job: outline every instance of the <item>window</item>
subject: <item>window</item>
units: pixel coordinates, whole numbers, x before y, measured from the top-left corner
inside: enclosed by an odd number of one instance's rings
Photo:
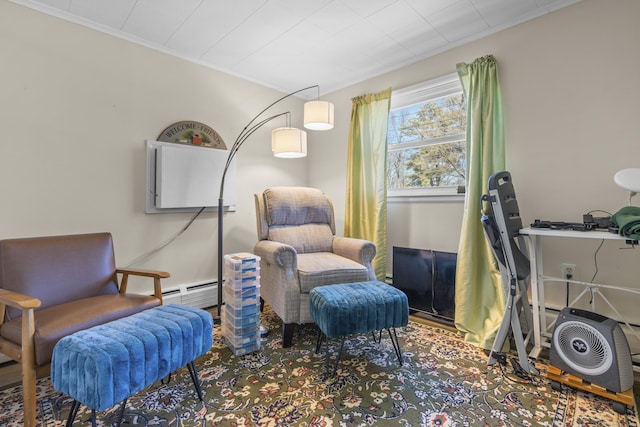
[[[387,176],[388,198],[430,197],[439,196],[446,198],[464,193],[466,158],[466,101],[457,74],[453,73],[449,75],[403,89],[393,91],[392,95],[387,137],[388,145]]]

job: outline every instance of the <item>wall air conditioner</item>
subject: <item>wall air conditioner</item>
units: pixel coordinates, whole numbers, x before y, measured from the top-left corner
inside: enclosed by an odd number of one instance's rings
[[[162,293],[164,304],[171,304],[171,303],[184,305],[199,308],[208,308],[217,305],[217,285],[216,281],[207,281],[180,286],[166,290]]]

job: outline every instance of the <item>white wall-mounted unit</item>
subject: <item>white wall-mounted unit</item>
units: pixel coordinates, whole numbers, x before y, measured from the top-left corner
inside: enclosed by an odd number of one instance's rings
[[[229,152],[225,150],[182,144],[154,141],[147,141],[147,166],[146,213],[194,211],[203,207],[210,208],[217,208],[221,178]],[[224,208],[228,210],[235,210],[235,159],[230,165],[225,179]]]

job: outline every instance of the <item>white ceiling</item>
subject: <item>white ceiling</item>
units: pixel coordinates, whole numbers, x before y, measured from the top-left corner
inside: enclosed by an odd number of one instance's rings
[[[405,66],[446,50],[537,17],[574,3],[580,0],[10,0],[16,3],[222,71],[286,92],[318,83],[324,94]]]

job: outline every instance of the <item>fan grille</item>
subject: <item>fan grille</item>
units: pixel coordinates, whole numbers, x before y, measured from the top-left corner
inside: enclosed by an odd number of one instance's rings
[[[600,375],[608,371],[612,364],[612,350],[610,345],[602,334],[596,329],[589,325],[582,322],[574,321],[568,321],[563,323],[556,329],[553,339],[558,354],[566,364],[576,371],[591,375]]]

